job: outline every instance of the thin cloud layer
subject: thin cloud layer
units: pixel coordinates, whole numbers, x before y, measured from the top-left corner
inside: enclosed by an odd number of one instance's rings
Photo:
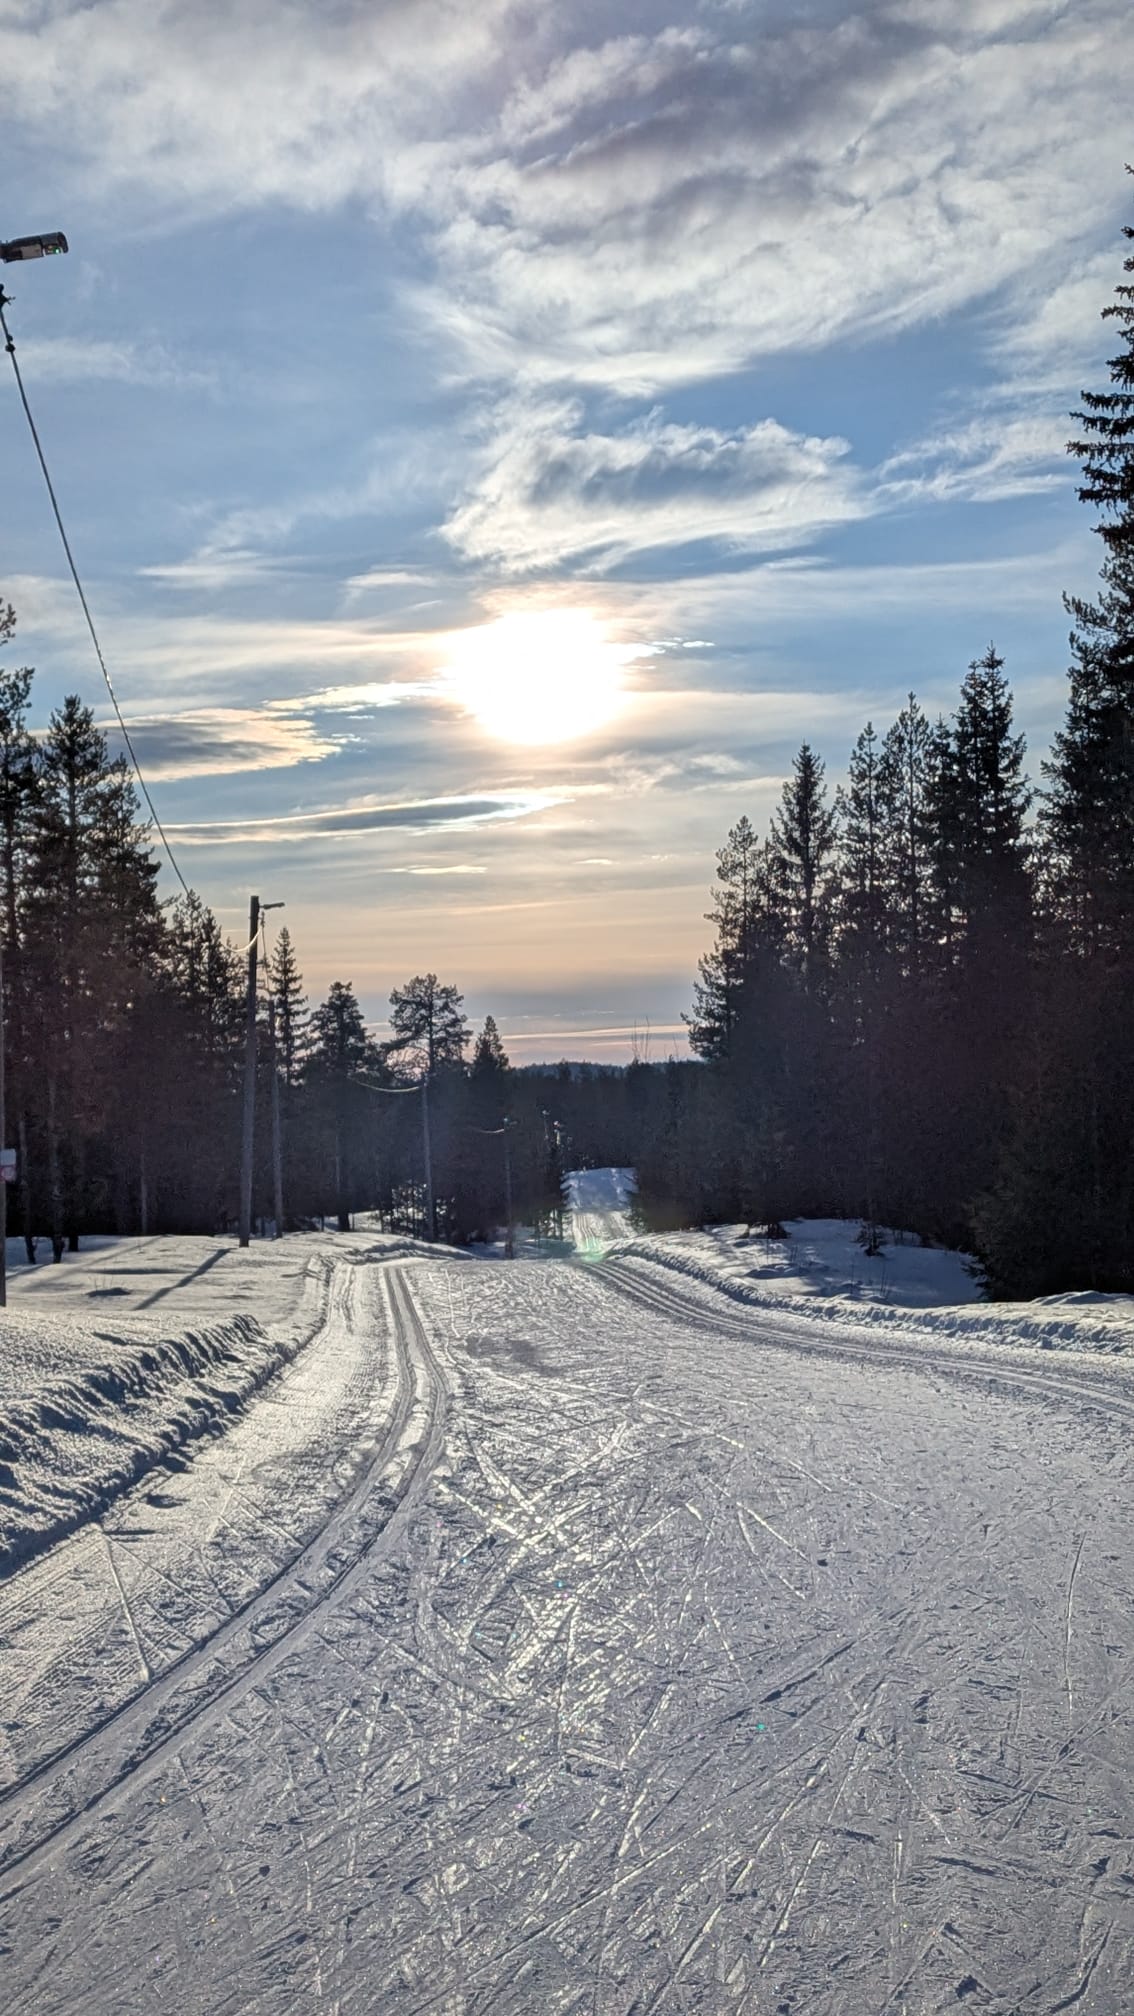
[[[1084,201],[1101,214],[1116,207],[1114,121],[1134,90],[1131,45],[1120,0],[1079,0],[1074,9],[1015,0],[838,7],[794,25],[770,25],[763,9],[716,11],[661,4],[624,9],[636,33],[603,32],[610,17],[581,5],[551,14],[535,0],[485,0],[474,9],[426,0],[314,10],[295,1],[241,0],[233,7],[108,0],[97,8],[9,9],[0,36],[8,115],[62,133],[99,182],[151,207],[163,201],[213,215],[275,202],[318,213],[360,197],[423,225],[433,267],[415,292],[420,312],[476,373],[590,383],[632,394],[721,374],[768,353],[921,324],[1012,283],[1027,287],[1038,261],[1080,261]]]
[[[401,830],[423,833],[438,829],[465,828],[530,817],[562,802],[561,795],[545,791],[450,798],[384,805],[366,800],[273,818],[173,824],[166,828],[178,846],[293,845],[354,835]]]
[[[657,409],[614,434],[586,430],[580,401],[554,407],[505,409],[472,495],[448,520],[444,533],[469,559],[493,561],[517,571],[577,560],[610,565],[634,553],[716,539],[749,551],[788,547],[862,510],[853,473],[843,468],[847,441],[801,436],[770,420],[734,430],[668,423]]]
[[[339,742],[317,732],[308,719],[278,716],[267,710],[217,709],[160,718],[136,715],[129,723],[130,737],[140,766],[148,780],[181,780],[249,771],[289,769],[297,765],[321,761],[335,752]],[[120,740],[113,719],[104,723],[112,745]]]

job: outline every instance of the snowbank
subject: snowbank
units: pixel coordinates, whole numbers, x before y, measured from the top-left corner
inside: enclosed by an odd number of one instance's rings
[[[114,1498],[198,1437],[216,1431],[311,1340],[323,1322],[336,1266],[436,1250],[411,1240],[367,1233],[306,1234],[241,1250],[232,1239],[146,1238],[85,1240],[80,1254],[12,1269],[8,1309],[0,1313],[0,1578],[107,1508]]]
[[[966,1256],[892,1236],[879,1257],[869,1258],[855,1242],[856,1224],[832,1219],[789,1222],[784,1241],[746,1235],[742,1225],[621,1241],[610,1249],[610,1257],[640,1259],[685,1276],[759,1309],[849,1325],[955,1338],[983,1344],[1026,1344],[1045,1349],[1134,1354],[1134,1296],[1087,1294],[1058,1296],[1025,1303],[991,1303],[981,1300]]]
[[[172,1335],[177,1320],[133,1319],[105,1331],[46,1307],[9,1309],[0,1320],[3,1343],[0,1373],[0,1578],[95,1515],[154,1467],[203,1434],[216,1430],[309,1340],[320,1320],[329,1268],[312,1266],[290,1326],[269,1330],[253,1315],[237,1314],[214,1326]]]

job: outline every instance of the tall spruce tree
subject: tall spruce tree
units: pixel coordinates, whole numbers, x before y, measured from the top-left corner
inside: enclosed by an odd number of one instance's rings
[[[313,1011],[310,1022],[310,1046],[305,1064],[305,1076],[323,1112],[329,1148],[336,1217],[340,1231],[350,1230],[350,1211],[361,1203],[364,1178],[374,1162],[369,1145],[374,1126],[374,1100],[358,1081],[383,1066],[381,1052],[367,1033],[360,1005],[350,982],[334,981],[325,1000]]]
[[[277,1044],[281,1075],[285,1088],[290,1089],[297,1085],[303,1052],[307,1014],[307,998],[302,989],[302,978],[289,929],[285,924],[280,929],[275,947],[268,960],[268,984],[275,1001]]]
[[[1067,715],[1045,770],[1047,788],[1041,810],[1042,952],[1033,1033],[1016,1099],[1015,1129],[996,1182],[978,1213],[978,1245],[989,1283],[999,1293],[1034,1294],[1074,1287],[1134,1291],[1134,1044],[1129,1003],[1134,996],[1134,256],[1126,257],[1115,300],[1101,311],[1117,327],[1121,346],[1109,362],[1110,390],[1082,393],[1081,434],[1067,445],[1084,469],[1078,497],[1101,513],[1096,527],[1105,547],[1097,599],[1066,598],[1074,622]]]
[[[820,985],[830,944],[836,828],[835,815],[827,799],[824,763],[805,742],[795,758],[792,775],[784,784],[780,806],[772,820],[771,843],[786,927],[787,952],[800,974],[805,994],[812,994]]]
[[[1024,736],[1013,732],[1013,707],[1001,657],[991,644],[982,658],[971,662],[952,723],[938,728],[938,756],[932,781],[933,859],[937,883],[937,912],[941,949],[951,956],[987,958],[1027,946],[1030,908],[1029,864],[1030,846],[1025,824],[1032,795],[1024,771]]]
[[[866,724],[850,756],[847,786],[835,795],[838,826],[836,1044],[843,1093],[842,1126],[854,1130],[858,1144],[858,1181],[844,1191],[846,1206],[861,1213],[867,1246],[877,1251],[879,1217],[882,1047],[884,1039],[884,979],[891,933],[890,892],[886,851],[887,779],[881,748],[872,723]]]
[[[1067,446],[1084,468],[1078,497],[1102,512],[1096,527],[1106,549],[1097,599],[1065,598],[1074,622],[1068,712],[1045,772],[1049,784],[1042,815],[1048,847],[1048,881],[1059,921],[1073,946],[1125,964],[1134,943],[1134,277],[1115,289],[1117,298],[1101,312],[1115,322],[1122,346],[1109,361],[1110,391],[1082,393],[1083,407],[1076,415],[1084,432]],[[1124,272],[1134,276],[1134,254],[1124,261]],[[1123,235],[1134,240],[1134,227],[1126,226]]]
[[[477,1039],[472,1059],[471,1074],[474,1082],[498,1081],[509,1069],[509,1063],[493,1016],[488,1014],[482,1032]]]
[[[868,983],[876,982],[889,935],[889,893],[886,854],[886,779],[879,742],[872,723],[867,723],[851,753],[846,787],[835,794],[838,841],[837,903],[840,959]]]
[[[155,959],[162,935],[156,894],[157,868],[125,761],[110,759],[105,739],[88,707],[72,696],[54,714],[36,756],[39,785],[28,865],[27,966],[34,993],[35,1037],[43,1072],[42,1130],[45,1141],[53,1243],[58,1253],[64,1229],[72,1248],[98,1194],[89,1155],[104,1107],[106,1076],[117,1038],[129,1017],[143,970]]]
[[[929,813],[927,799],[931,730],[927,717],[911,691],[906,704],[884,738],[879,765],[878,792],[885,880],[889,892],[890,940],[906,974],[917,972],[922,962],[928,908],[929,848]]]
[[[730,1055],[746,973],[754,948],[758,914],[762,907],[764,851],[747,816],[743,816],[729,832],[724,846],[717,852],[717,884],[708,918],[717,931],[714,946],[699,962],[699,976],[694,985],[694,1011],[686,1017],[693,1049],[704,1059],[722,1059]]]

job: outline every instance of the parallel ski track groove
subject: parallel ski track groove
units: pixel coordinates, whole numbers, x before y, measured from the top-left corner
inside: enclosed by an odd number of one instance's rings
[[[904,1371],[932,1370],[953,1376],[1002,1385],[1101,1410],[1109,1416],[1118,1413],[1134,1418],[1134,1391],[1123,1394],[1059,1374],[1047,1374],[1005,1364],[993,1355],[954,1354],[855,1339],[846,1343],[802,1334],[794,1328],[779,1325],[753,1304],[750,1317],[723,1308],[719,1314],[666,1284],[645,1281],[612,1259],[586,1269],[624,1297],[686,1326],[715,1335],[727,1334],[751,1342],[765,1341],[801,1356],[814,1356],[844,1362],[863,1361]]]
[[[192,1646],[154,1681],[0,1794],[0,1818],[25,1806],[30,1791],[48,1789],[118,1728],[127,1739],[133,1726],[142,1724],[142,1750],[128,1755],[93,1792],[41,1834],[0,1859],[1,1902],[19,1890],[45,1859],[57,1853],[106,1801],[152,1773],[170,1751],[175,1752],[280,1662],[332,1601],[349,1589],[402,1520],[420,1478],[430,1474],[444,1434],[444,1400],[448,1387],[409,1288],[399,1268],[389,1267],[381,1277],[388,1291],[398,1387],[394,1408],[381,1442],[357,1480],[300,1552],[208,1637]],[[236,1670],[146,1743],[144,1730],[169,1699],[240,1630],[254,1631],[258,1618],[291,1589],[302,1585],[303,1571],[317,1552],[325,1553],[364,1502],[394,1458],[419,1397],[427,1414],[426,1432],[416,1448],[387,1518],[267,1645],[253,1648]],[[423,1392],[418,1396],[409,1340],[411,1336],[423,1370]],[[351,1268],[346,1302],[353,1300],[354,1272]]]

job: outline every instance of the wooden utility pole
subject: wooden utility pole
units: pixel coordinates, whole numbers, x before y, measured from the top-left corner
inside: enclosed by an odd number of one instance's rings
[[[4,1148],[6,1141],[5,1057],[6,1031],[3,967],[3,927],[0,925],[0,1149]],[[6,1307],[7,1170],[0,1177],[0,1308]]]
[[[271,1108],[272,1130],[273,1196],[276,1239],[282,1237],[284,1227],[283,1176],[281,1109],[276,1027],[276,1003],[274,994],[268,998],[271,1069]]]
[[[505,1258],[514,1259],[514,1238],[512,1172],[510,1142],[510,1132],[513,1122],[506,1118],[503,1124],[503,1138],[506,1204],[506,1231]]]
[[[427,1211],[427,1237],[432,1242],[436,1241],[436,1217],[433,1181],[429,1095],[429,1073],[427,1069],[422,1081],[423,1153]]]
[[[242,1154],[240,1186],[239,1243],[241,1248],[249,1247],[251,1232],[257,1053],[257,972],[260,901],[256,894],[250,899],[246,1017],[245,1068],[243,1098]]]

